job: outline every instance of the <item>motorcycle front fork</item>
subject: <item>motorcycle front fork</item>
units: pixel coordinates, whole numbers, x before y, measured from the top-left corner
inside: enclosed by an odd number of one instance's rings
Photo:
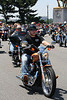
[[[45,84],[45,80],[44,71],[43,64],[42,63],[40,54],[39,53],[39,57],[41,70],[42,79],[44,82]]]

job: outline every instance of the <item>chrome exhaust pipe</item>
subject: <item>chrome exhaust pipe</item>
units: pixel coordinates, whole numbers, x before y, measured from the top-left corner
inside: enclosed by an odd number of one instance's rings
[[[30,75],[29,80],[27,85],[30,86],[34,85],[35,82],[37,78],[38,72],[38,70],[35,75],[32,77]]]

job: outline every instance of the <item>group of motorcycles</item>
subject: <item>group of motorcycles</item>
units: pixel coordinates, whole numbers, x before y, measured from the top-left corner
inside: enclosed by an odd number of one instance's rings
[[[7,41],[8,37],[8,30],[6,29],[1,30],[0,28],[0,37],[2,40],[3,41]]]
[[[0,27],[0,48],[2,48],[1,41],[2,38],[2,41],[7,41],[8,37],[8,29],[3,29],[3,31]]]
[[[9,38],[9,55],[13,56],[12,57],[12,59],[13,63],[17,66],[20,66],[21,68],[22,62],[22,56],[23,54],[28,52],[32,52],[31,58],[29,63],[28,70],[29,71],[28,80],[24,82],[22,79],[22,81],[25,86],[30,86],[28,87],[37,86],[41,87],[45,96],[48,97],[48,98],[53,96],[55,92],[56,88],[56,78],[57,78],[53,69],[51,63],[49,59],[49,55],[46,49],[50,50],[51,49],[54,47],[50,46],[49,45],[44,47],[45,46],[41,45],[37,48],[35,45],[31,44],[30,46],[27,42],[27,41],[22,40],[19,36],[13,36]],[[10,49],[12,46],[12,50]]]
[[[52,33],[52,37],[51,37],[53,41],[55,41],[57,44],[58,42],[60,47],[64,45],[66,48],[67,44],[67,32],[64,32],[60,30],[61,31],[57,32],[56,31],[55,29]]]

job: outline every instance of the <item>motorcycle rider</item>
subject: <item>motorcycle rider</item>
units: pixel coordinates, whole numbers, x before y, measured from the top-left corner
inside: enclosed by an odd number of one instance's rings
[[[28,42],[28,44],[32,44],[36,46],[37,48],[41,43],[46,46],[47,45],[51,45],[46,41],[45,41],[43,37],[42,37],[36,33],[37,29],[35,25],[30,25],[28,29],[29,33],[25,36],[24,40]],[[28,51],[27,52],[27,53],[22,54],[22,58],[21,71],[21,76],[19,76],[17,75],[16,77],[24,81],[25,82],[29,81],[28,80],[28,74],[29,76],[28,67],[30,59],[32,53]]]
[[[9,53],[13,52],[15,45],[13,43],[14,43],[13,39],[13,37],[14,39],[16,35],[17,36],[21,38],[22,41],[23,39],[26,34],[26,33],[22,31],[21,27],[22,26],[18,24],[15,31],[14,32],[9,38],[9,39],[13,41],[13,42],[10,46],[9,51]],[[17,40],[15,40],[15,43],[17,43]]]

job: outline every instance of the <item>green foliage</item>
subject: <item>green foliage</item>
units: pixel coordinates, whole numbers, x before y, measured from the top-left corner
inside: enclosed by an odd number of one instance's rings
[[[35,5],[37,1],[38,0],[16,0],[14,4],[14,7],[15,5],[18,9],[19,14],[20,22],[24,24],[25,22],[30,23],[31,19],[32,21],[33,19],[37,14],[32,14],[37,11],[36,10],[32,10],[31,7]]]
[[[28,23],[29,22],[34,19],[34,17],[38,14],[32,14],[37,11],[36,10],[32,10],[31,7],[35,5],[38,0],[0,0],[0,6],[1,6],[0,10],[0,14],[3,14],[4,19],[5,18],[7,24],[7,20],[8,21],[10,17],[16,17],[14,16],[15,14],[14,13],[18,12],[19,14],[19,16],[17,14],[17,18],[18,16],[19,18],[19,22],[23,23],[27,22],[28,19]],[[19,10],[14,9],[16,8]],[[14,14],[9,14],[12,13]]]
[[[0,10],[0,14],[3,14],[3,16],[7,24],[7,20],[8,21],[10,17],[14,17],[14,15],[12,14],[11,16],[10,13],[13,13],[15,12],[15,8],[12,4],[11,6],[11,1],[9,0],[0,0],[0,7],[1,5]],[[9,12],[9,16],[8,14]]]

